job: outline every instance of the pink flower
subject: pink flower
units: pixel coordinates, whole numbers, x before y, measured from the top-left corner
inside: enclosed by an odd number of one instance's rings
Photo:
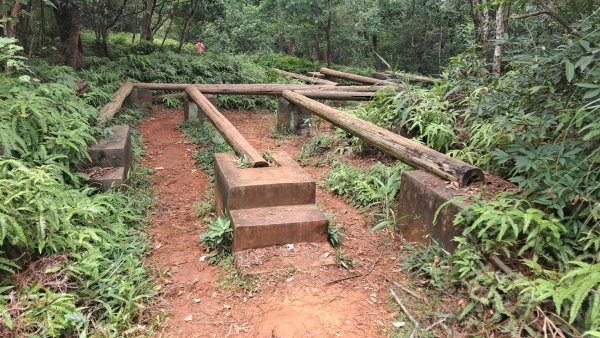
[[[198,53],[203,53],[205,50],[206,49],[204,44],[202,44],[204,43],[199,41],[195,44],[195,48]]]

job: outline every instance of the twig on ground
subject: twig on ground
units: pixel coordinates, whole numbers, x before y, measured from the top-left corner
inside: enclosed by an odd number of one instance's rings
[[[376,265],[379,261],[381,257],[381,256],[382,255],[378,256],[374,263],[372,264],[370,268],[366,273],[362,274],[355,274],[350,276],[335,280],[325,283],[325,285],[331,285],[340,282],[359,277],[368,276],[374,269]]]
[[[432,329],[436,326],[443,323],[447,318],[444,318],[436,322],[424,329],[422,330],[424,331],[428,331]]]
[[[426,299],[415,292],[396,281],[389,276],[388,275],[384,275],[385,280],[404,291],[405,292],[421,301],[425,301]]]
[[[420,325],[418,321],[414,318],[403,303],[399,298],[395,292],[390,287],[390,292],[392,296],[412,323],[414,324],[414,328],[412,332],[411,333],[410,338],[412,338],[416,337],[420,329]]]

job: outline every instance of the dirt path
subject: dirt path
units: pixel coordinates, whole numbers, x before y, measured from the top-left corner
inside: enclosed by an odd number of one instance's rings
[[[233,287],[222,287],[223,269],[200,261],[204,251],[199,242],[199,234],[206,227],[195,213],[193,205],[201,199],[208,184],[206,176],[194,163],[192,156],[194,149],[176,127],[183,117],[181,112],[156,109],[153,115],[144,120],[141,129],[148,155],[143,160],[143,164],[154,169],[152,176],[158,198],[151,225],[152,249],[151,261],[158,266],[161,272],[158,282],[161,287],[164,300],[162,306],[169,315],[159,330],[161,337],[371,337],[387,336],[395,313],[390,312],[388,291],[381,274],[390,274],[401,280],[397,272],[399,257],[396,243],[380,239],[378,234],[369,234],[364,217],[342,199],[318,188],[317,203],[323,210],[334,212],[338,223],[345,226],[346,239],[343,246],[349,257],[358,260],[359,264],[354,272],[331,266],[314,270],[264,275],[257,280],[259,287],[255,292]],[[296,136],[276,140],[268,137],[273,127],[273,115],[231,111],[224,113],[258,151],[269,149],[283,150],[295,157],[307,139]],[[329,168],[306,167],[307,171],[318,181]],[[331,284],[327,283],[359,273],[367,275]]]

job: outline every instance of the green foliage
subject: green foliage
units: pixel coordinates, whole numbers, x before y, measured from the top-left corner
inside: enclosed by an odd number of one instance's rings
[[[336,261],[338,262],[339,266],[345,269],[350,270],[355,267],[357,263],[356,261],[348,257],[348,256],[343,248],[339,248],[336,252]]]
[[[336,224],[335,214],[328,212],[324,213],[327,217],[329,222],[328,225],[328,240],[332,246],[337,247],[342,243],[345,236],[343,230],[343,226]]]
[[[233,230],[230,220],[222,217],[219,217],[209,225],[208,229],[199,236],[202,244],[208,247],[209,251],[208,258],[209,263],[214,264],[220,261],[225,256],[230,255],[233,238]]]
[[[233,151],[219,132],[214,127],[209,121],[186,121],[180,125],[180,128],[190,140],[194,144],[202,148],[194,154],[194,158],[202,169],[212,176],[214,169],[214,154],[221,152],[233,152]]]

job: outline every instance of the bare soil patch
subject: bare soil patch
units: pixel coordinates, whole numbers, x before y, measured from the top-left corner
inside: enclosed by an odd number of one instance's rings
[[[400,260],[398,243],[378,233],[369,234],[368,219],[340,198],[320,188],[317,189],[317,204],[325,211],[333,212],[338,223],[345,227],[346,236],[343,247],[349,257],[359,262],[353,272],[336,266],[327,266],[297,271],[293,270],[263,275],[256,279],[257,289],[252,290],[236,287],[223,287],[226,272],[222,267],[209,265],[199,259],[206,252],[199,242],[199,234],[207,227],[194,211],[194,203],[200,201],[210,181],[194,162],[192,157],[194,150],[176,126],[183,118],[183,111],[156,109],[153,114],[144,119],[141,130],[148,156],[143,158],[143,164],[153,169],[152,178],[158,198],[151,222],[152,253],[150,259],[161,271],[157,281],[162,289],[162,307],[168,315],[158,332],[164,337],[373,337],[388,336],[393,317],[398,315],[389,308],[389,290],[382,275],[390,275],[400,282],[404,278],[397,269]],[[223,112],[255,148],[260,151],[271,149],[284,150],[293,157],[299,153],[307,138],[300,136],[288,136],[278,139],[269,138],[275,123],[273,115],[250,112],[227,111]],[[305,168],[319,183],[322,175],[331,168],[325,166],[320,168],[310,167]]]

